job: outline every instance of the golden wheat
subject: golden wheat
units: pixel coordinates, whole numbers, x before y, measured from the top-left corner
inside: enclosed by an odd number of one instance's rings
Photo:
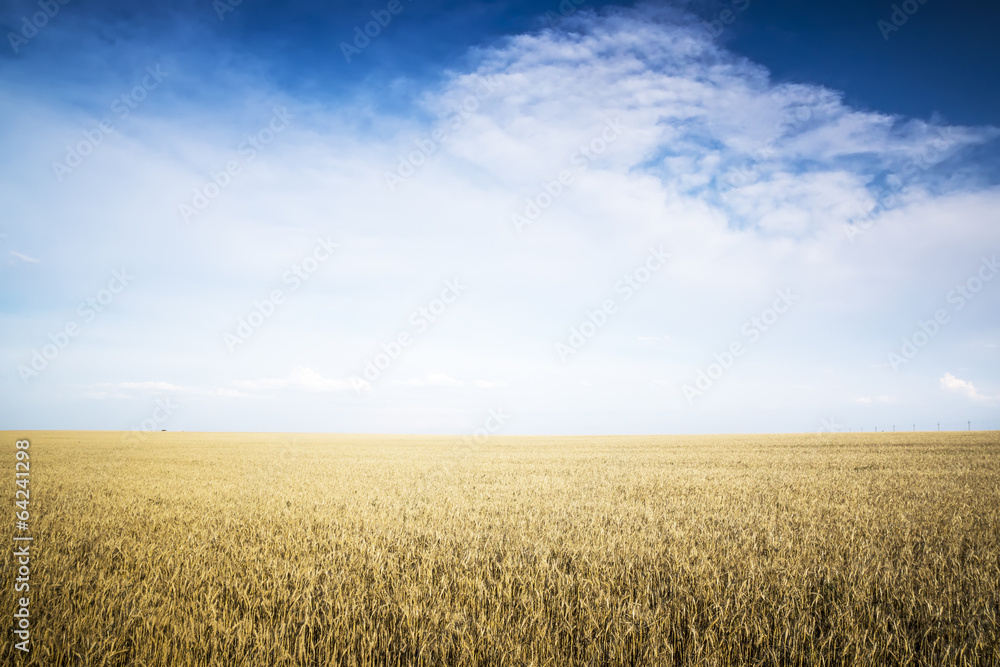
[[[123,439],[120,433],[74,432],[7,433],[0,465],[4,479],[13,480],[13,440],[30,438],[33,545],[31,580],[32,653],[15,657],[18,665],[62,666],[517,665],[1000,665],[1000,437],[997,433],[784,435],[780,436],[491,438],[481,446],[458,438],[423,437],[149,433],[143,443]],[[12,591],[15,566],[7,548],[0,569],[3,591]],[[8,663],[15,654],[8,632],[0,646]],[[0,610],[10,620],[14,602],[7,594]]]

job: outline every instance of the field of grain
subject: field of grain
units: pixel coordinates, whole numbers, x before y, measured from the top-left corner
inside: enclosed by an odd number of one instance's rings
[[[883,433],[777,436],[490,438],[483,444],[441,437],[149,433],[142,442],[106,432],[5,432],[0,467],[13,505],[14,440],[31,439],[31,654],[20,655],[5,632],[0,649],[5,665],[75,666],[490,665],[1000,665],[1000,433]],[[3,617],[12,619],[14,570],[11,549],[5,549],[0,569]]]

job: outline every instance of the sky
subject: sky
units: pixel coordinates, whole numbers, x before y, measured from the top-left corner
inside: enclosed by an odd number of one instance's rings
[[[591,0],[472,2],[393,0],[351,3],[196,0],[145,7],[117,0],[15,0],[0,7],[0,328],[0,429],[67,429],[544,435],[1000,429],[1000,85],[999,8],[971,2],[817,3],[754,0],[606,3]]]

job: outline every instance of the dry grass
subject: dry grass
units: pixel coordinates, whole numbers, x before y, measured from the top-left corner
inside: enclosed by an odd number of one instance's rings
[[[480,448],[447,438],[153,433],[143,445],[124,445],[117,433],[4,433],[3,479],[13,479],[13,440],[31,437],[33,546],[32,575],[33,653],[17,665],[251,666],[314,665],[1000,665],[1000,434],[992,433],[684,437],[492,438]],[[11,549],[4,549],[0,580],[4,591],[12,591]],[[13,652],[8,631],[0,647],[5,662]],[[1,597],[3,617],[12,618],[10,594]]]

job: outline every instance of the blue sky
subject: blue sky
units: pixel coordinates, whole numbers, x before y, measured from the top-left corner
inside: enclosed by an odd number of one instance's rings
[[[999,226],[997,9],[970,3],[839,3],[834,7],[754,0],[712,3],[378,2],[359,4],[194,1],[147,8],[124,2],[8,2],[0,12],[0,194],[5,205],[0,228],[0,417],[5,428],[45,428],[539,434],[768,432],[838,430],[1000,428]]]

